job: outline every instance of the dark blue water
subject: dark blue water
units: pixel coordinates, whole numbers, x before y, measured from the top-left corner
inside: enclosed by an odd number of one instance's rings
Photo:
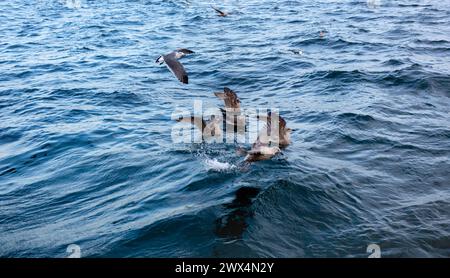
[[[379,244],[382,257],[449,257],[450,251],[450,1],[376,1],[379,5],[367,5],[366,1],[236,1],[214,1],[215,5],[233,13],[228,17],[218,18],[207,1],[108,0],[102,1],[81,0],[78,6],[55,0],[11,0],[0,2],[0,257],[66,257],[68,244],[78,244],[83,257],[366,257],[368,244]],[[192,109],[193,99],[202,100],[205,106],[219,107],[223,104],[211,94],[225,86],[235,89],[245,106],[277,107],[291,128],[295,128],[290,146],[272,160],[256,163],[246,171],[217,169],[215,162],[234,165],[243,159],[234,154],[234,145],[173,144],[171,113],[178,109]],[[197,52],[181,60],[189,73],[190,84],[182,85],[165,67],[154,64],[156,58],[179,47],[186,47]],[[322,39],[318,35],[321,30],[327,31]]]

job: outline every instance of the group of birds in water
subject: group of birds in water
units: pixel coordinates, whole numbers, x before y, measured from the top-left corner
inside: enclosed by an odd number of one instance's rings
[[[201,117],[196,116],[186,117],[181,117],[176,120],[179,122],[184,122],[194,124],[202,133],[202,138],[204,139],[223,135],[222,130],[222,124],[227,126],[226,132],[231,131],[236,134],[243,134],[247,130],[246,125],[246,117],[241,110],[241,102],[236,93],[228,87],[224,87],[223,92],[214,92],[215,96],[224,101],[225,109],[221,109],[223,118],[212,115],[208,122]],[[290,135],[293,129],[286,127],[286,121],[277,113],[269,111],[265,116],[258,115],[256,119],[265,122],[265,127],[259,132],[256,140],[249,151],[243,148],[236,149],[238,154],[245,155],[244,162],[249,163],[257,161],[270,159],[291,143]],[[188,84],[188,76],[183,66],[179,61],[179,59],[194,52],[188,49],[180,48],[166,55],[162,55],[156,59],[156,63],[160,64],[165,64],[168,68],[178,79],[181,83]],[[220,16],[224,17],[230,14],[211,6]]]

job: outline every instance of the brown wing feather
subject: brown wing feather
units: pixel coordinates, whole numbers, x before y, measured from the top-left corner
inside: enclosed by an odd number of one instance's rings
[[[224,88],[224,93],[215,93],[218,97],[224,100],[225,106],[227,108],[231,108],[235,109],[240,108],[240,101],[236,93],[227,87]]]
[[[280,131],[281,130],[285,128],[286,128],[286,121],[281,116],[274,112],[273,112],[268,115],[270,116],[261,116],[257,118],[265,122],[270,125],[272,120],[271,118],[274,117],[278,116],[279,124]]]
[[[226,13],[225,13],[218,9],[212,6],[210,7],[215,10],[217,12],[222,16],[226,16]]]

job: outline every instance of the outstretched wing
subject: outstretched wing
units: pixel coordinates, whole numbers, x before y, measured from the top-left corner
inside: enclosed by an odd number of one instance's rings
[[[227,87],[225,87],[224,90],[226,96],[225,103],[226,108],[233,108],[235,109],[240,108],[240,100],[235,92],[230,89]]]
[[[185,84],[188,84],[188,76],[182,64],[176,59],[174,55],[170,54],[164,56],[164,61],[166,65],[173,74],[177,77],[179,81]]]
[[[269,111],[268,116],[262,115],[258,115],[258,119],[262,121],[265,121],[269,126],[272,122],[272,117],[276,118],[277,116],[278,118],[279,129],[282,130],[286,128],[286,121],[281,116],[274,112],[270,112]]]
[[[215,10],[215,11],[219,13],[220,16],[226,16],[227,14],[218,9],[213,6],[210,7]]]
[[[223,100],[224,100],[225,107],[228,109],[233,109],[233,111],[238,112],[239,112],[240,104],[240,100],[234,91],[226,87],[225,86],[223,94],[222,92],[218,92],[214,93],[217,97]]]
[[[187,49],[183,48],[179,48],[181,49],[176,50],[185,54],[190,54],[194,53],[194,51]]]
[[[261,139],[261,135],[258,135],[257,139],[256,140],[252,145],[252,150],[258,149],[259,148],[263,146],[268,146],[268,143],[266,142],[262,142]]]

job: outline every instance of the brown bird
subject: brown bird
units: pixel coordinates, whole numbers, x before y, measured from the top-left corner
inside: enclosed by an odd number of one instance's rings
[[[177,122],[181,122],[190,123],[196,126],[202,133],[202,139],[210,139],[216,137],[221,138],[222,134],[222,126],[221,128],[222,121],[219,117],[215,117],[213,114],[210,121],[206,122],[203,118],[194,116],[188,117],[181,117],[176,120]]]
[[[224,12],[218,9],[213,6],[210,7],[215,10],[218,14],[218,16],[224,17],[230,15],[226,12]]]
[[[264,116],[257,116],[257,119],[265,121],[267,125],[265,129],[261,130],[259,134],[257,139],[249,151],[244,150],[243,148],[239,148],[235,151],[239,154],[246,154],[244,161],[244,163],[249,163],[257,161],[266,160],[270,159],[281,151],[280,147],[281,148],[287,147],[290,143],[290,134],[292,129],[286,127],[286,121],[276,113],[270,112]],[[277,121],[278,119],[278,125],[273,126],[272,120]]]
[[[267,144],[272,143],[278,143],[281,148],[284,148],[291,143],[290,135],[293,129],[286,127],[286,121],[280,116],[276,113],[272,112],[268,112],[267,116],[258,115],[257,118],[258,119],[266,122],[267,125],[265,129],[260,133],[259,138],[260,141]],[[273,119],[276,122],[278,119],[278,125],[272,126]]]
[[[222,113],[225,118],[225,120],[227,131],[232,130],[236,132],[241,134],[245,132],[246,128],[246,117],[241,112],[241,102],[239,98],[236,93],[229,88],[225,86],[223,92],[215,92],[214,94],[219,98],[223,100],[225,105],[225,109],[221,109]]]
[[[246,152],[246,157],[244,158],[244,162],[250,163],[252,162],[271,159],[271,158],[281,151],[279,147],[275,146],[270,146],[267,144],[261,142],[261,141],[257,140],[252,146],[250,150]]]
[[[224,87],[224,88],[223,92],[215,92],[214,94],[219,98],[223,100],[225,105],[226,109],[237,113],[240,113],[240,104],[241,102],[236,93],[227,87]]]

